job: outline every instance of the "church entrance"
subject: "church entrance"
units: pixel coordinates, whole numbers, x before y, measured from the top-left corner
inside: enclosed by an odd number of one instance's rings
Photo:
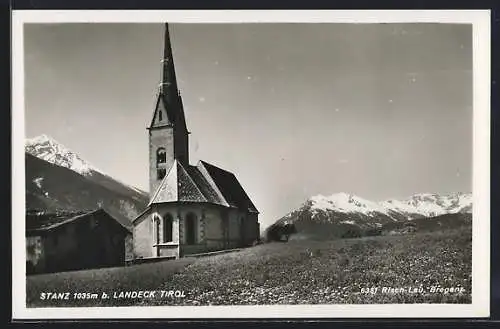
[[[196,225],[197,219],[195,214],[191,213],[189,213],[186,217],[186,244],[190,245],[196,243]]]

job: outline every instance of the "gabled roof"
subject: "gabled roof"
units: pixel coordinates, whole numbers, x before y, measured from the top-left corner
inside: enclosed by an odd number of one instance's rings
[[[251,212],[258,213],[258,211],[246,193],[234,174],[203,161],[199,161],[197,166],[190,166],[184,167],[179,161],[175,160],[172,166],[153,195],[148,206],[159,203],[172,202],[203,202],[215,204],[227,207],[232,207]]]
[[[118,223],[121,227],[130,232],[130,230],[114,218],[101,208],[91,210],[86,210],[82,211],[50,213],[27,212],[26,215],[25,229],[28,234],[32,233],[36,233],[51,230],[64,225],[71,223],[75,221],[101,212],[105,213],[108,217]]]
[[[157,97],[155,108],[148,130],[156,127],[171,126],[187,130],[182,100],[180,94],[176,97],[174,101],[170,103],[166,101],[166,96],[160,91]],[[163,117],[161,122],[159,121],[158,116],[159,111],[163,111]]]
[[[215,184],[210,180],[210,176],[206,175],[205,176],[198,166],[192,166],[190,165],[187,170],[191,177],[207,200],[208,202],[225,206],[229,206],[220,192],[217,188]]]
[[[171,202],[209,202],[207,200],[181,163],[175,159],[167,175],[163,179],[158,187],[149,204]]]
[[[158,126],[171,125],[175,122],[173,117],[167,110],[167,109],[164,98],[162,94],[163,93],[159,93],[157,97],[157,99],[154,112],[153,113],[149,127],[154,127]],[[161,111],[165,114],[165,117],[162,122],[159,122],[158,117],[158,112]]]
[[[234,207],[251,212],[258,212],[258,211],[233,173],[227,171],[203,161],[200,161],[198,165],[203,167],[208,173],[229,206]]]

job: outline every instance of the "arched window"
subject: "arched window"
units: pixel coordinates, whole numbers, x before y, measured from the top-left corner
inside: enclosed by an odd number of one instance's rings
[[[173,218],[171,214],[166,214],[163,219],[163,242],[165,243],[174,241],[173,240]]]
[[[163,119],[163,112],[160,110],[158,115],[159,121],[162,121]]]
[[[164,148],[158,148],[156,153],[156,157],[157,165],[166,162],[166,152]]]
[[[157,246],[160,243],[160,233],[159,231],[160,227],[160,223],[161,217],[156,213],[154,214],[153,214],[151,222],[152,222],[153,226],[153,233],[152,231],[154,238],[153,245]],[[160,255],[160,251],[158,247],[156,247],[155,249],[156,256],[159,257]]]
[[[197,219],[196,215],[193,213],[188,213],[186,217],[186,222],[185,220],[186,225],[185,229],[186,235],[186,244],[190,245],[191,244],[195,244],[196,242],[196,237]]]

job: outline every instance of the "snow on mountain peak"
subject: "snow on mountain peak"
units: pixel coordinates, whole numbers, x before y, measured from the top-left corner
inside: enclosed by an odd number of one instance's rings
[[[25,147],[26,152],[36,157],[56,165],[64,167],[83,175],[91,175],[92,171],[101,171],[81,158],[76,154],[48,135],[43,134],[26,140]]]
[[[372,215],[377,213],[386,215],[392,218],[398,214],[408,218],[412,218],[421,216],[430,217],[453,213],[470,212],[472,208],[472,194],[459,192],[450,194],[442,195],[430,193],[424,193],[416,194],[408,198],[400,200],[389,200],[381,202],[376,202],[367,200],[352,194],[344,193],[337,193],[329,196],[317,195],[310,198],[307,203],[314,212],[323,211],[335,211],[345,213],[361,213],[367,215]]]
[[[428,217],[437,216],[450,213],[466,212],[470,211],[472,204],[472,193],[465,193],[459,192],[457,193],[445,194],[443,195],[427,193],[416,194],[408,198],[400,200],[388,200],[380,203],[384,206],[392,209],[397,212],[404,214],[411,217],[412,214],[422,215]]]
[[[387,210],[385,207],[381,206],[375,202],[367,200],[351,194],[341,192],[329,196],[317,195],[310,198],[311,208],[313,209],[326,211],[327,210],[332,210],[344,212],[360,212],[364,214],[369,214],[375,212],[379,212],[387,214]]]

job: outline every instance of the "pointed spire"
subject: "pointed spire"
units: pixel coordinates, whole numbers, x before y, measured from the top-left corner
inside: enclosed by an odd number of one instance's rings
[[[162,68],[161,81],[158,86],[158,97],[152,119],[148,129],[156,125],[172,124],[181,129],[187,130],[185,121],[183,105],[180,92],[178,88],[170,38],[168,23],[165,23],[164,48],[162,61]],[[162,120],[159,120],[160,116],[159,111],[164,111],[161,115]]]
[[[168,23],[165,23],[164,50],[162,62],[162,80],[160,84],[160,92],[166,100],[170,105],[174,103],[179,94],[176,78],[173,58],[168,26]]]

